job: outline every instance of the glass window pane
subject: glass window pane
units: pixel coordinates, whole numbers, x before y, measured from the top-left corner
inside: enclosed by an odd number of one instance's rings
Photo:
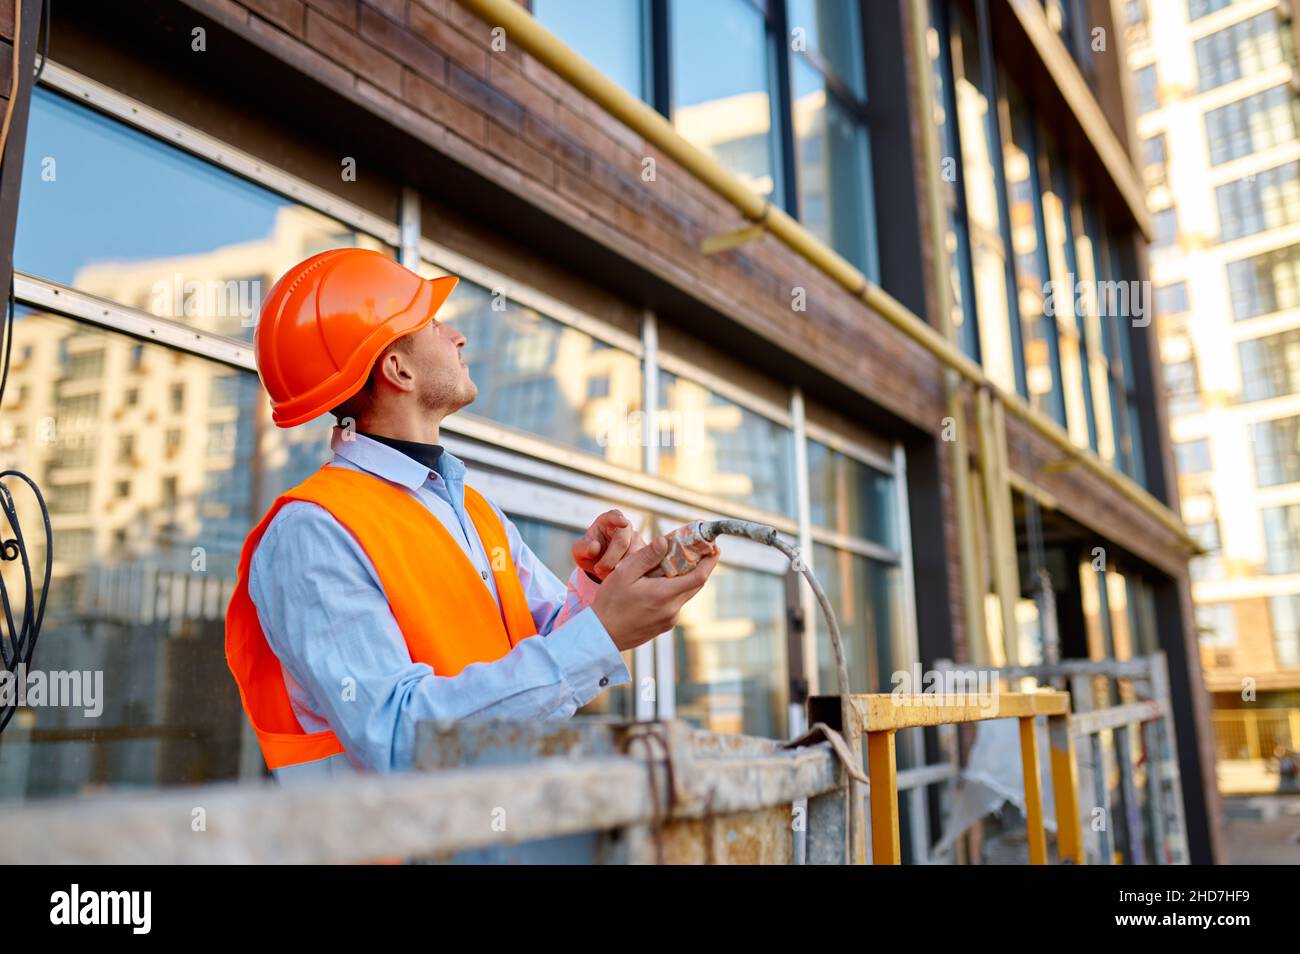
[[[1182,475],[1205,473],[1211,469],[1210,447],[1207,438],[1174,443],[1174,452],[1177,472]]]
[[[16,269],[151,313],[237,338],[250,339],[261,299],[280,275],[303,258],[330,248],[350,245],[392,251],[377,240],[47,90],[37,88],[32,101],[15,256]]]
[[[1206,112],[1204,118],[1212,165],[1217,165],[1294,140],[1300,128],[1298,113],[1300,106],[1290,86],[1279,86],[1249,96]]]
[[[1193,21],[1230,5],[1235,0],[1188,0],[1188,20]]]
[[[1231,603],[1203,603],[1194,607],[1200,643],[1204,646],[1218,648],[1229,648],[1235,645],[1237,640],[1235,613]]]
[[[660,406],[657,421],[660,475],[689,488],[787,516],[794,514],[792,475],[793,438],[789,429],[720,395],[699,383],[661,370],[659,381]]]
[[[1240,359],[1243,401],[1264,400],[1300,392],[1300,329],[1289,330],[1240,342],[1238,346]]]
[[[601,0],[597,4],[587,0],[532,0],[532,12],[534,17],[601,72],[638,98],[648,99],[646,43],[646,0]]]
[[[874,234],[868,136],[866,127],[829,87],[821,74],[797,57],[792,61],[792,81],[794,85],[793,121],[798,162],[797,171],[800,217],[806,227],[874,280],[878,277]]]
[[[950,35],[947,22],[948,5],[940,0],[930,0],[932,28],[927,42],[933,64],[935,99],[933,106],[935,121],[939,128],[944,159],[943,174],[940,178],[947,219],[945,245],[952,263],[948,276],[951,298],[951,320],[963,352],[974,360],[979,360],[979,349],[969,229],[967,223],[961,165],[958,161],[958,111],[954,80],[954,53],[960,54],[960,44],[957,38]]]
[[[1199,79],[1199,90],[1203,92],[1285,62],[1290,58],[1292,45],[1289,30],[1281,26],[1276,10],[1268,10],[1195,41],[1194,47]]]
[[[957,19],[961,64],[954,63],[956,102],[961,137],[962,161],[971,244],[981,352],[984,368],[991,378],[1008,390],[1016,390],[1016,383],[1010,325],[1011,292],[1008,288],[1008,252],[1003,243],[997,184],[991,112],[995,107],[991,92],[984,87],[979,51],[973,24],[954,10]]]
[[[1136,108],[1139,115],[1153,111],[1159,107],[1156,65],[1150,64],[1135,71]]]
[[[1300,219],[1300,162],[1292,162],[1281,166],[1256,172],[1246,177],[1217,186],[1215,191],[1220,224],[1220,240],[1226,242],[1266,230],[1283,227]]]
[[[865,72],[862,55],[863,47],[859,4],[842,0],[791,0],[788,9],[788,23],[792,39],[792,48],[799,52],[798,40],[803,38],[806,49],[816,54],[859,99],[866,98]]]
[[[808,439],[807,451],[811,522],[815,526],[852,536],[870,540],[891,548],[897,546],[893,478],[849,456],[834,450],[817,440]]]
[[[1162,366],[1170,416],[1181,416],[1199,411],[1201,407],[1197,369],[1194,359],[1167,363]]]
[[[747,0],[672,0],[670,11],[670,51],[673,77],[673,123],[683,136],[710,153],[757,192],[771,197],[780,205],[779,163],[772,91],[775,87],[771,43],[763,14]]]
[[[643,449],[640,421],[642,378],[638,357],[463,278],[437,317],[467,336],[463,354],[479,395],[464,412],[529,432],[600,457],[627,469],[641,470]],[[427,276],[447,274],[425,261],[420,271]]]
[[[892,688],[891,675],[902,668],[908,657],[901,623],[899,569],[851,552],[815,544],[813,565],[835,613],[844,639],[852,692],[889,692]],[[834,693],[838,691],[834,654],[827,627],[819,615],[817,622],[819,692]]]
[[[1264,508],[1261,512],[1264,529],[1267,573],[1274,574],[1300,572],[1300,504],[1276,507]]]
[[[1261,487],[1275,486],[1300,481],[1300,417],[1292,417],[1250,423],[1251,441],[1255,464],[1257,485]]]
[[[272,499],[319,467],[328,456],[326,419],[285,432],[270,425],[268,404],[255,375],[72,321],[21,309],[13,327],[15,359],[0,416],[0,439],[7,462],[38,480],[50,503],[55,553],[45,619],[32,664],[42,670],[102,672],[102,713],[92,718],[79,707],[34,707],[20,711],[5,731],[0,770],[0,797],[27,798],[80,793],[106,787],[144,787],[262,776],[262,761],[246,724],[224,653],[224,618],[244,537]],[[19,489],[20,520],[36,561],[44,560],[44,539],[33,500]],[[20,571],[14,562],[0,564],[11,598],[21,599]],[[172,400],[175,386],[184,385],[185,401]]]
[[[1060,392],[1059,365],[1055,327],[1045,313],[1044,301],[1048,278],[1048,266],[1038,185],[1037,151],[1033,136],[1033,120],[1018,90],[1008,81],[1009,122],[1004,149],[1005,170],[1024,357],[1026,387],[1031,406],[1064,424],[1064,399]]]
[[[1044,155],[1041,159],[1048,167],[1048,172],[1040,178],[1043,190],[1041,197],[1047,244],[1049,268],[1053,290],[1050,304],[1055,322],[1060,358],[1060,373],[1065,401],[1067,430],[1072,440],[1080,446],[1089,446],[1091,429],[1084,385],[1085,379],[1074,291],[1077,271],[1068,196],[1059,157],[1054,154],[1049,158]]]
[[[717,732],[737,732],[771,738],[787,737],[788,679],[786,650],[785,582],[781,576],[722,564],[715,569],[707,586],[683,608],[674,632],[676,676],[676,716],[694,725]]]
[[[1270,610],[1277,664],[1281,668],[1300,668],[1300,595],[1289,595],[1270,597]]]
[[[1076,201],[1074,212],[1075,221],[1077,278],[1083,291],[1078,297],[1081,338],[1087,364],[1086,375],[1091,405],[1093,429],[1090,435],[1090,444],[1103,460],[1109,462],[1114,460],[1117,450],[1111,406],[1110,377],[1102,322],[1129,321],[1133,316],[1115,314],[1117,302],[1108,293],[1104,315],[1099,296],[1103,253],[1102,238],[1095,216],[1087,206]],[[1075,195],[1081,195],[1076,182]]]
[[[1300,306],[1300,244],[1273,250],[1228,264],[1228,275],[1234,319],[1239,321]]]

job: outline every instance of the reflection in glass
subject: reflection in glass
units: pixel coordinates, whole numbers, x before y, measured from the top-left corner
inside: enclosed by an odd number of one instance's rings
[[[1068,196],[1063,187],[1064,173],[1057,156],[1044,154],[1039,159],[1046,168],[1040,179],[1043,190],[1041,197],[1050,275],[1053,287],[1050,305],[1055,320],[1059,351],[1062,388],[1065,400],[1067,430],[1073,442],[1082,447],[1090,446],[1090,426],[1074,293],[1077,270],[1070,226]]]
[[[1099,263],[1096,258],[1100,253],[1095,220],[1091,222],[1079,200],[1073,206],[1077,275],[1081,291],[1078,300],[1083,352],[1087,367],[1088,394],[1084,396],[1091,402],[1091,422],[1090,445],[1104,461],[1112,462],[1117,454],[1110,400],[1109,373],[1102,339],[1103,331],[1099,299]],[[1106,321],[1119,320],[1116,316],[1107,316]],[[1074,194],[1080,195],[1076,180]],[[1112,308],[1114,303],[1108,300],[1107,307]]]
[[[647,0],[602,0],[598,4],[585,0],[532,0],[532,15],[542,24],[601,72],[638,98],[648,99],[647,64]]]
[[[1118,465],[1121,471],[1131,476],[1135,475],[1134,458],[1138,447],[1130,423],[1130,405],[1135,402],[1136,383],[1133,372],[1131,350],[1128,343],[1130,322],[1133,316],[1133,305],[1130,300],[1127,312],[1122,306],[1123,300],[1109,296],[1104,299],[1099,295],[1099,313],[1101,320],[1102,346],[1107,373],[1108,398]],[[1090,234],[1095,238],[1095,255],[1099,288],[1122,289],[1125,275],[1120,251],[1121,237],[1112,232],[1108,219],[1092,204],[1085,209]]]
[[[797,158],[800,218],[807,228],[872,278],[878,278],[869,174],[870,160],[867,129],[831,89],[825,78],[802,59],[794,58],[791,65],[794,89],[793,120]]]
[[[844,639],[852,692],[889,692],[892,688],[891,675],[908,663],[908,656],[901,624],[899,569],[851,552],[815,543],[813,554],[813,565],[835,613]],[[826,626],[819,617],[817,621],[817,643],[819,691],[824,693],[838,692],[834,653]]]
[[[972,23],[954,10],[959,26],[954,58],[960,52],[961,62],[954,62],[955,94],[961,142],[962,160],[979,325],[980,346],[984,368],[990,377],[1008,390],[1016,390],[1014,362],[1011,337],[1007,250],[1004,246],[997,188],[995,144],[992,140],[992,92],[984,88],[979,49]]]
[[[463,278],[437,316],[468,338],[462,353],[479,392],[476,401],[465,411],[573,447],[629,469],[642,469],[641,372],[639,358]],[[425,262],[420,268],[426,276],[447,274]]]
[[[815,55],[847,86],[852,94],[859,99],[866,99],[866,91],[860,11],[858,4],[839,0],[790,0],[788,11],[788,23],[792,36],[792,47],[798,38],[804,41],[802,48]]]
[[[896,546],[896,515],[892,477],[874,469],[854,458],[834,450],[821,442],[810,438],[807,442],[808,474],[811,522],[813,526],[869,540],[891,548]]]
[[[792,434],[787,428],[720,395],[697,382],[661,370],[659,381],[660,408],[657,417],[660,475],[686,487],[783,515],[793,515]]]
[[[90,718],[79,708],[35,707],[19,711],[6,731],[0,751],[0,797],[17,798],[83,793],[106,787],[136,787],[262,776],[262,762],[255,745],[243,732],[244,718],[224,657],[224,617],[244,536],[275,495],[301,480],[329,455],[320,423],[283,432],[270,425],[267,404],[253,374],[66,320],[23,310],[14,322],[14,360],[0,418],[0,457],[37,479],[50,500],[54,559],[44,627],[33,662],[41,669],[103,672],[103,712]],[[22,523],[30,527],[37,518],[33,504],[18,494]],[[13,563],[2,566],[11,593],[19,592]]]
[[[784,738],[787,730],[788,677],[786,659],[785,585],[782,577],[727,565],[718,565],[705,588],[683,607],[675,632],[676,692],[676,716],[700,727],[717,732],[738,732],[772,738]]]
[[[571,546],[579,534],[569,529],[539,520],[508,514],[518,530],[522,540],[562,583],[566,583],[574,569]],[[631,683],[608,689],[580,710],[578,715],[596,715],[621,719],[632,719],[635,715]],[[633,669],[633,654],[626,651],[623,656],[630,673]]]
[[[1058,373],[1057,343],[1054,326],[1045,314],[1044,299],[1048,273],[1048,262],[1042,239],[1043,227],[1038,188],[1037,152],[1032,118],[1023,99],[1008,77],[1004,77],[1008,92],[1009,119],[1004,146],[1004,158],[1022,337],[1027,395],[1032,407],[1064,424],[1064,409]]]
[[[47,90],[39,88],[33,93],[15,255],[16,269],[131,307],[235,338],[250,339],[261,302],[279,276],[303,258],[330,248],[355,246],[392,251],[375,239]]]
[[[931,22],[936,25],[926,37],[933,66],[935,98],[933,106],[935,122],[939,129],[944,159],[943,173],[940,177],[943,201],[947,212],[946,251],[952,262],[948,277],[951,297],[951,322],[963,352],[974,360],[980,360],[969,230],[967,223],[961,165],[955,158],[958,154],[957,104],[953,80],[954,38],[950,36],[947,21],[948,5],[940,0],[931,0]]]
[[[780,204],[778,149],[774,113],[774,61],[764,15],[749,0],[672,0],[670,10],[670,54],[673,65],[673,124],[684,137],[712,154],[720,163],[744,180],[750,188]]]

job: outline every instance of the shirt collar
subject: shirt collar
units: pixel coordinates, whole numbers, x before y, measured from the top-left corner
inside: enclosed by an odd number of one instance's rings
[[[430,474],[429,468],[394,448],[355,432],[335,425],[331,439],[331,447],[335,455],[363,470],[414,491],[421,487]],[[448,482],[463,480],[465,468],[463,462],[445,450],[436,463],[436,471]]]
[[[385,445],[393,448],[410,457],[431,470],[437,470],[437,460],[445,452],[441,444],[431,444],[399,439],[384,435],[357,431],[357,433]]]

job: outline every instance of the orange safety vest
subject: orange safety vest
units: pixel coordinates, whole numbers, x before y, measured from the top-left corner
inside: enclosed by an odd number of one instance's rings
[[[464,504],[489,558],[501,604],[500,608],[467,556],[440,521],[406,490],[362,472],[327,465],[278,498],[246,539],[239,562],[237,584],[226,616],[226,656],[267,764],[272,769],[323,758],[345,751],[332,731],[305,733],[294,715],[279,660],[267,642],[247,587],[252,554],[278,511],[291,500],[305,500],[321,506],[350,531],[372,563],[414,662],[428,663],[439,676],[453,676],[473,662],[492,662],[506,655],[521,640],[537,633],[514,563],[503,524],[485,498],[466,485]]]

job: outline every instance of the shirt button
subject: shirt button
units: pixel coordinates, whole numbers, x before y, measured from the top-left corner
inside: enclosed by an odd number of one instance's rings
[[[481,575],[483,580],[486,581],[488,578],[488,573],[485,571],[481,571]]]
[[[599,681],[599,687],[603,688],[609,685],[609,679],[607,676],[603,676]]]

